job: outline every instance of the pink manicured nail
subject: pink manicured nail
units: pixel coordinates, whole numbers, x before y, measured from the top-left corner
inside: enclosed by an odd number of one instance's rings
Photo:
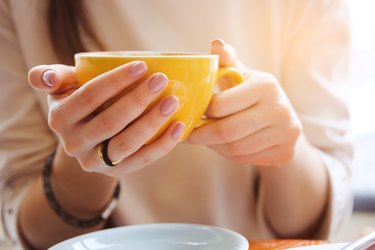
[[[173,128],[171,135],[173,139],[179,139],[179,138],[183,132],[185,127],[185,124],[181,122],[180,122],[174,127],[176,128]]]
[[[167,77],[163,74],[159,74],[159,75],[154,76],[149,83],[148,86],[151,91],[156,93],[160,91],[167,85],[168,81]]]
[[[143,62],[135,62],[128,70],[129,74],[134,77],[137,77],[142,75],[146,72],[147,68],[146,64]]]
[[[52,70],[49,70],[45,71],[42,75],[42,79],[44,84],[48,87],[53,87],[55,84],[54,78],[55,76],[55,72]]]
[[[175,96],[170,96],[166,98],[161,105],[160,110],[163,115],[168,115],[174,111],[175,111],[178,106],[179,101],[178,100]]]

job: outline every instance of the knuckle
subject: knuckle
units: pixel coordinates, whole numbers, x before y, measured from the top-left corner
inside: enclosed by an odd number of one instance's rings
[[[59,110],[55,107],[52,107],[49,112],[48,119],[48,123],[51,129],[56,132],[61,132],[63,129],[63,123],[61,122],[62,120],[59,114],[60,114]]]
[[[271,74],[267,73],[264,73],[261,79],[261,84],[258,86],[262,89],[262,93],[265,95],[269,96],[273,96],[277,95],[278,87],[279,86],[278,83],[277,79]]]
[[[81,165],[82,170],[83,170],[88,173],[96,172],[96,169],[94,167],[85,165]]]
[[[279,105],[274,108],[272,113],[273,117],[277,120],[282,124],[288,125],[288,127],[290,126],[294,126],[293,123],[294,123],[293,119],[293,115],[291,111],[287,106],[283,105]]]
[[[82,169],[84,171],[88,173],[99,173],[103,174],[108,175],[108,173],[116,169],[108,168],[103,168],[103,166],[102,162],[98,163],[98,158],[94,157],[93,158],[91,153],[89,154],[85,154],[85,155],[78,158],[78,162],[79,162]],[[116,175],[113,175],[113,177],[116,177]]]
[[[289,133],[290,133],[292,138],[295,139],[296,139],[301,135],[302,131],[302,126],[301,124],[297,124],[293,126],[290,129]]]
[[[284,132],[285,137],[287,142],[289,142],[294,145],[297,140],[298,139],[302,132],[302,126],[295,124],[293,124],[289,126]]]
[[[140,109],[145,109],[148,105],[149,104],[147,100],[148,99],[144,97],[141,93],[137,92],[135,92],[132,96],[132,100],[136,106],[137,107]]]
[[[135,147],[131,146],[127,140],[124,140],[120,141],[116,147],[117,148],[122,152],[124,153],[133,152]]]
[[[81,144],[80,140],[74,139],[68,138],[70,139],[65,140],[64,145],[64,149],[66,153],[70,156],[74,156],[78,155],[81,149]]]
[[[48,118],[48,123],[50,128],[55,132],[61,131],[60,130],[59,119],[54,115],[50,114]]]
[[[81,167],[84,171],[90,173],[88,172],[93,172],[97,171],[97,167],[94,163],[92,157],[84,157],[86,158],[78,159],[78,160],[81,166]]]

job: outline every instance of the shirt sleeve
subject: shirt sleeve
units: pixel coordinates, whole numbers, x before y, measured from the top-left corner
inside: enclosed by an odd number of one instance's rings
[[[335,235],[345,222],[349,219],[352,209],[351,170],[353,148],[351,135],[349,110],[346,98],[348,68],[350,60],[350,46],[349,19],[347,6],[344,1],[331,0],[325,1],[307,0],[305,1],[285,1],[280,11],[286,11],[280,16],[284,18],[277,23],[282,29],[283,46],[281,52],[281,56],[279,80],[290,100],[302,123],[304,133],[309,142],[315,149],[325,165],[329,176],[330,188],[328,205],[318,227],[310,238],[325,239]],[[261,233],[267,238],[273,238],[277,237],[270,228],[265,218],[262,197],[263,189],[260,185],[256,210],[257,218],[257,224]]]
[[[290,28],[288,43],[285,47],[280,80],[303,125],[304,132],[310,143],[316,148],[325,164],[330,178],[330,199],[327,211],[320,229],[315,234],[319,237],[326,237],[336,233],[344,221],[348,220],[352,207],[351,175],[352,147],[352,139],[350,131],[350,118],[346,95],[349,63],[350,59],[350,40],[348,8],[345,2],[336,0],[328,1],[302,1],[298,2],[300,8],[295,8],[293,22]]]
[[[8,1],[0,1],[0,82],[1,86],[0,97],[0,197],[0,207],[2,227],[0,238],[0,242],[10,241],[14,246],[19,245],[17,230],[17,214],[22,198],[27,188],[27,186],[40,172],[45,160],[55,147],[56,141],[49,128],[36,94],[28,84],[27,75],[27,69],[23,60],[22,52],[20,48]]]

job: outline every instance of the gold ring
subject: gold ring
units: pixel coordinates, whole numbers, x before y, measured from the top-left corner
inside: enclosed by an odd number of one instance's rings
[[[108,139],[104,141],[103,141],[99,147],[98,150],[98,155],[102,162],[106,164],[107,166],[112,167],[116,166],[116,165],[122,161],[123,160],[113,161],[108,157],[108,149],[109,139]]]

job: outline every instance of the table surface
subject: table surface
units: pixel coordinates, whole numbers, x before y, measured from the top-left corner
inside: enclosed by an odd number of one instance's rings
[[[298,239],[294,240],[290,239],[292,240],[274,240],[250,241],[249,244],[249,249],[254,250],[280,250],[290,248],[314,245],[327,243],[327,241],[319,240],[300,240]]]

